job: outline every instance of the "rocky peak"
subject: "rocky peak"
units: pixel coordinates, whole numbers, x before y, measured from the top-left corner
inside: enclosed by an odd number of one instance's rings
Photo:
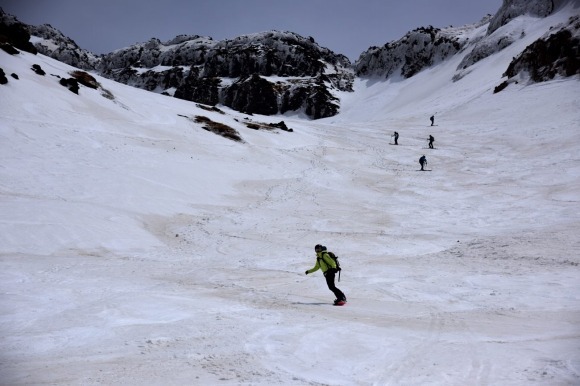
[[[425,68],[440,62],[458,52],[462,48],[463,42],[455,35],[448,31],[430,26],[416,29],[408,33],[402,38],[397,41],[388,43],[381,47],[372,47],[363,53],[355,63],[355,70],[357,76],[371,77],[375,76],[386,78],[393,76],[400,76],[404,78],[409,78]]]
[[[188,66],[202,64],[205,59],[205,52],[216,44],[211,38],[194,35],[180,35],[166,42],[162,42],[154,37],[147,42],[133,45],[128,47],[116,50],[103,56],[95,66],[98,71],[106,76],[110,76],[116,72],[130,67],[151,68],[158,66]]]
[[[33,41],[35,46],[39,52],[54,59],[61,61],[78,68],[85,69],[93,69],[98,61],[98,57],[90,52],[79,47],[75,41],[64,35],[58,30],[49,24],[37,26],[28,26],[29,33],[34,37]]]
[[[203,74],[205,76],[237,77],[250,75],[256,73],[265,76],[296,76],[300,77],[309,76],[316,76],[324,72],[328,66],[347,68],[351,65],[349,60],[342,55],[338,55],[325,48],[319,46],[312,37],[306,38],[291,32],[271,31],[247,35],[218,42],[208,54]]]

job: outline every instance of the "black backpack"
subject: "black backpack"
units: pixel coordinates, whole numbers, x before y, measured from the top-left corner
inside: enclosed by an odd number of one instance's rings
[[[326,247],[323,247],[323,253],[327,253],[334,261],[336,265],[336,268],[338,272],[338,280],[340,283],[340,277],[341,269],[340,264],[338,260],[338,256],[337,256],[332,252],[326,250]]]
[[[338,256],[336,256],[333,252],[327,251],[326,252],[334,261],[335,262],[337,271],[339,271],[340,273],[341,269],[340,264],[338,260]]]

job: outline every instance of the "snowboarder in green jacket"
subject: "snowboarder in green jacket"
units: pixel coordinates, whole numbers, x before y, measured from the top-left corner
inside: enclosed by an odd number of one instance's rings
[[[319,244],[315,245],[316,258],[316,262],[313,268],[305,271],[306,276],[307,275],[321,269],[326,280],[327,285],[330,291],[332,291],[336,297],[334,301],[334,305],[341,305],[346,302],[346,298],[343,292],[335,286],[335,274],[338,272],[336,264],[334,260],[328,253],[326,247]]]

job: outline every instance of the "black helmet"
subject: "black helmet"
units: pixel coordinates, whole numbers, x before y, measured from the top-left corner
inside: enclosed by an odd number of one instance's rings
[[[323,246],[319,244],[318,243],[315,247],[315,252],[319,252],[323,250]]]

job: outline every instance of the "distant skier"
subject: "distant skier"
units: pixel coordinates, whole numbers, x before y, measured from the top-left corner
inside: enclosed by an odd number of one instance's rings
[[[304,272],[307,275],[321,269],[326,280],[327,285],[330,291],[332,291],[336,297],[334,301],[334,305],[344,305],[346,302],[346,298],[343,292],[335,286],[335,275],[338,271],[336,263],[332,257],[328,253],[326,247],[319,244],[315,245],[316,258],[316,262],[314,267]]]
[[[431,125],[432,126],[434,126],[434,115],[430,117]]]
[[[421,166],[421,171],[424,171],[424,166],[428,165],[427,164],[427,160],[425,155],[422,155],[422,157],[420,157],[419,162]]]
[[[398,145],[398,141],[399,135],[397,131],[395,131],[393,135],[394,137],[395,145]]]
[[[429,144],[428,144],[430,149],[433,149],[434,148],[433,144],[434,140],[434,137],[431,135],[429,135]]]

